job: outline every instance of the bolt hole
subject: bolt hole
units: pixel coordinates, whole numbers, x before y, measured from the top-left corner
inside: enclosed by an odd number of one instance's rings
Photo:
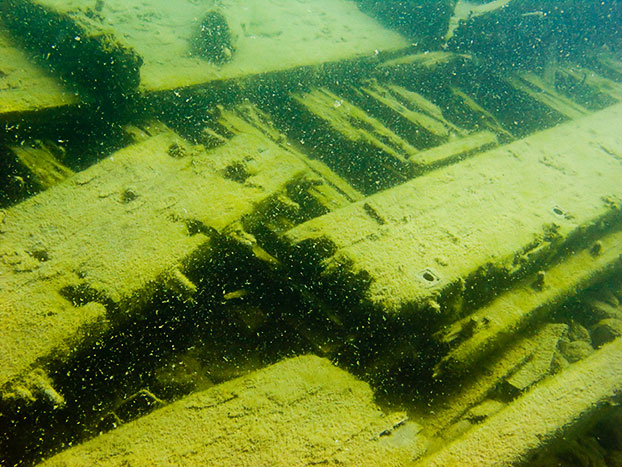
[[[440,282],[440,278],[435,272],[428,268],[426,269],[420,273],[420,277],[425,281],[426,285],[430,286]]]
[[[432,273],[426,271],[426,272],[423,273],[423,277],[425,280],[430,282],[434,282],[436,279],[433,274],[430,274]]]

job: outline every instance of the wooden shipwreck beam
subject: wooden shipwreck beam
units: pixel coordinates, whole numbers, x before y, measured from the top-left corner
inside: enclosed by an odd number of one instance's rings
[[[622,106],[617,105],[593,115],[534,135],[371,196],[361,201],[298,226],[285,235],[286,249],[279,253],[302,271],[310,261],[320,274],[311,280],[336,285],[328,294],[360,298],[360,304],[386,314],[417,319],[434,315],[433,321],[453,320],[490,299],[496,291],[541,268],[555,257],[563,256],[589,238],[595,239],[620,221],[620,186],[622,145],[616,125],[622,116]]]

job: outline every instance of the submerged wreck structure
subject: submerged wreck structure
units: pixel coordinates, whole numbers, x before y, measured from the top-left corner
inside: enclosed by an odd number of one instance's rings
[[[282,0],[159,1],[0,0],[0,465],[334,465],[622,465],[622,76],[621,9],[619,2],[456,1]]]

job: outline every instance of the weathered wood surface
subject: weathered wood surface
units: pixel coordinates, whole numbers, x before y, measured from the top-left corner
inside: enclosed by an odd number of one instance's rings
[[[403,465],[415,454],[425,449],[425,439],[417,435],[421,428],[416,423],[407,421],[406,413],[394,412],[384,413],[374,402],[370,387],[346,372],[335,367],[327,360],[312,356],[304,356],[283,361],[267,368],[189,396],[153,413],[49,459],[42,466],[81,465],[167,464],[172,465],[300,465],[323,464],[397,466]]]
[[[451,349],[437,366],[437,374],[454,375],[462,373],[493,352],[509,342],[514,336],[540,320],[544,319],[559,306],[578,292],[586,289],[609,276],[621,267],[622,234],[618,232],[603,236],[595,245],[574,253],[562,262],[557,264],[498,296],[490,303],[480,308],[470,315],[449,325],[440,332],[436,338]]]
[[[303,143],[319,154],[328,163],[332,163],[335,170],[342,172],[355,187],[368,194],[383,188],[405,181],[412,176],[413,170],[408,160],[419,150],[375,117],[341,96],[326,88],[319,88],[309,92],[294,95],[293,100],[297,105],[294,114],[304,138]]]
[[[107,159],[30,199],[3,212],[0,222],[0,387],[53,358],[62,358],[90,340],[83,340],[85,334],[100,335],[118,317],[130,315],[142,306],[156,290],[176,291],[182,297],[191,296],[196,288],[183,274],[192,260],[208,260],[214,239],[243,218],[257,212],[274,197],[300,184],[303,193],[307,184],[316,190],[316,198],[329,197],[337,203],[341,194],[330,188],[322,189],[322,177],[310,169],[301,156],[283,149],[260,132],[248,126],[242,134],[234,134],[222,145],[212,150],[188,144],[171,130],[159,130],[143,141],[119,151]]]
[[[362,84],[360,91],[356,88],[352,88],[351,92],[363,96],[368,96],[368,102],[373,103],[372,107],[385,117],[384,120],[388,122],[414,145],[419,148],[430,147],[448,140],[450,136],[464,134],[465,132],[446,120],[440,108],[421,95],[397,85],[384,85],[374,81]]]
[[[557,376],[544,381],[510,405],[438,452],[421,460],[417,465],[425,466],[470,465],[486,466],[517,465],[527,462],[532,455],[562,436],[567,435],[611,404],[622,390],[622,379],[620,373],[622,366],[622,339],[618,338],[584,360],[572,365]]]
[[[528,95],[534,99],[555,110],[569,119],[576,119],[589,114],[589,111],[570,99],[558,93],[555,89],[554,83],[548,83],[536,74],[527,72],[521,74],[508,76],[507,80],[512,86]]]
[[[42,67],[36,65],[33,61],[9,36],[3,25],[0,24],[0,120],[15,120],[27,113],[32,113],[49,109],[62,108],[76,104],[80,101],[74,94]]]
[[[192,270],[231,253],[247,259],[248,248],[268,264],[281,300],[302,305],[283,311],[286,331],[295,330],[309,346],[357,367],[373,378],[406,363],[407,377],[420,370],[430,387],[443,386],[416,425],[399,413],[381,414],[367,386],[316,357],[301,357],[196,394],[49,460],[50,465],[131,462],[229,463],[245,458],[250,463],[326,463],[399,465],[423,455],[427,445],[423,435],[442,436],[470,418],[482,423],[439,454],[439,464],[471,461],[463,452],[498,461],[503,454],[521,460],[537,449],[534,439],[552,440],[577,420],[585,421],[620,386],[603,361],[619,365],[620,345],[567,368],[555,367],[562,348],[571,342],[572,320],[551,324],[547,318],[564,302],[620,269],[622,149],[620,104],[589,117],[580,116],[620,100],[620,84],[583,68],[555,66],[555,81],[545,74],[493,75],[494,81],[465,85],[468,57],[438,52],[397,57],[376,68],[371,80],[304,86],[331,66],[356,74],[345,61],[379,57],[406,44],[351,8],[351,2],[220,2],[235,34],[232,61],[217,66],[188,53],[188,41],[204,10],[197,2],[187,0],[193,18],[168,14],[184,4],[150,0],[129,7],[118,0],[93,3],[93,8],[76,9],[77,1],[42,0],[4,3],[48,6],[39,18],[55,18],[47,33],[79,53],[73,69],[58,70],[66,81],[74,72],[86,80],[103,75],[111,91],[116,89],[115,78],[124,76],[119,88],[148,94],[129,103],[157,107],[172,95],[188,115],[208,124],[199,137],[204,146],[190,144],[163,125],[128,130],[135,143],[82,173],[74,174],[47,152],[25,144],[11,148],[46,191],[0,214],[0,400],[26,421],[46,412],[81,410],[44,371],[92,348],[94,341],[148,308],[155,294],[172,294],[189,304],[200,289]],[[59,102],[42,100],[28,80],[39,76],[24,54],[0,39],[0,97],[9,96],[18,110],[0,111],[0,117],[73,105],[77,101],[48,76],[40,92],[48,97],[59,88]],[[504,112],[507,106],[539,128],[563,117],[578,120],[493,150],[484,151],[524,133]],[[223,294],[224,302],[244,298],[228,317],[256,331],[255,310],[242,289]],[[498,431],[512,436],[524,409],[541,415],[508,455],[496,437]],[[599,317],[583,345],[587,354],[611,337],[601,329],[620,315],[597,303]],[[298,134],[283,135],[270,120],[291,110],[302,116]],[[140,83],[134,67],[105,70],[110,56],[142,66]],[[99,52],[92,75],[78,73],[93,45]],[[250,103],[226,108],[241,96],[255,96],[258,90],[265,113]],[[274,85],[279,76],[304,77],[294,91]],[[567,408],[550,410],[531,394],[562,400]],[[32,433],[54,433],[57,427],[35,420]],[[243,93],[219,94],[223,82],[234,82]],[[347,182],[333,171],[340,163],[353,177]],[[506,406],[497,416],[478,405]],[[499,450],[480,449],[480,440],[496,444]],[[581,99],[586,87],[597,95],[593,100]],[[279,130],[295,126],[285,114]],[[379,319],[357,320],[371,309]],[[571,407],[563,386],[577,397]],[[212,108],[214,95],[228,102]],[[418,357],[424,369],[407,367]],[[502,82],[501,97],[490,91]],[[279,92],[270,104],[271,85]],[[54,28],[68,18],[68,29]],[[40,22],[19,25],[39,29]],[[550,109],[554,118],[540,122]],[[507,399],[525,393],[516,403]]]
[[[463,298],[477,302],[488,298],[496,286],[505,286],[528,271],[533,270],[582,236],[590,236],[620,220],[622,139],[619,134],[618,123],[622,117],[622,106],[617,105],[586,118],[545,131],[369,197],[362,201],[300,225],[286,234],[285,240],[296,253],[292,257],[302,263],[317,262],[320,277],[328,283],[345,283],[342,289],[329,292],[345,295],[360,294],[363,303],[389,313],[429,310],[449,319],[464,312]]]
[[[477,154],[498,145],[498,136],[490,131],[485,130],[468,135],[456,137],[445,143],[427,150],[419,152],[416,156],[414,162],[419,171],[426,171],[446,165],[459,162],[469,157]]]
[[[559,335],[559,330],[568,327],[563,324],[544,324],[526,335],[516,337],[502,350],[492,355],[475,367],[471,368],[468,374],[459,375],[457,385],[450,383],[443,383],[443,388],[452,387],[451,391],[443,390],[436,400],[434,408],[422,416],[422,422],[426,428],[426,433],[432,436],[445,436],[445,431],[452,425],[458,422],[471,409],[489,398],[498,397],[499,389],[505,385],[505,381],[516,373],[521,371],[546,344],[551,341],[552,336]],[[552,373],[554,369],[550,367],[548,373]]]
[[[284,102],[278,100],[272,104],[270,111],[283,130],[313,156],[324,162],[362,192],[368,194],[400,184],[415,176],[476,154],[497,144],[497,135],[490,131],[469,131],[459,127],[447,119],[439,106],[422,95],[397,84],[382,84],[375,80],[369,80],[358,86],[314,88],[306,92],[294,93]],[[473,110],[472,115],[480,114],[480,109]]]
[[[75,173],[60,162],[53,151],[58,148],[40,141],[36,141],[29,145],[11,146],[9,149],[15,156],[21,165],[28,170],[33,183],[40,189],[45,190],[73,175]]]
[[[200,34],[201,21],[215,7],[188,0],[173,2],[162,0],[144,0],[129,5],[121,0],[108,0],[87,8],[82,1],[33,0],[26,3],[35,6],[25,12],[35,14],[34,18],[16,17],[13,26],[25,34],[29,29],[19,22],[27,21],[31,28],[45,28],[49,18],[60,16],[64,22],[68,19],[87,36],[94,38],[105,34],[122,49],[134,52],[141,61],[139,89],[145,91],[160,91],[243,78],[248,76],[292,70],[302,67],[316,67],[335,62],[375,56],[378,51],[396,50],[408,46],[407,41],[397,34],[382,27],[372,19],[359,11],[354,2],[347,0],[322,0],[311,3],[256,0],[251,1],[227,0],[219,2],[218,9],[227,20],[232,38],[231,60],[223,64],[212,63],[193,53],[191,44],[195,35]],[[87,41],[77,40],[72,36],[74,50],[64,60],[87,60],[80,55]],[[102,42],[102,54],[117,53]],[[52,35],[49,40],[58,40]],[[48,47],[53,44],[41,44]]]

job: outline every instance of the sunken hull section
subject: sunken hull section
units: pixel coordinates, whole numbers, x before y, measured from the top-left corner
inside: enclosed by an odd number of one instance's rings
[[[0,465],[238,464],[293,465],[315,463],[354,465],[549,465],[573,458],[614,465],[619,454],[622,345],[622,62],[614,47],[603,49],[604,31],[591,49],[584,45],[544,65],[528,56],[514,66],[509,59],[495,67],[493,48],[502,31],[482,43],[468,38],[506,18],[535,25],[548,10],[532,10],[512,1],[467,6],[446,1],[429,32],[390,22],[393,9],[363,1],[179,3],[175,8],[155,0],[133,9],[113,0],[88,5],[50,0],[5,1],[0,4],[0,299]],[[428,5],[419,14],[435,15]]]

